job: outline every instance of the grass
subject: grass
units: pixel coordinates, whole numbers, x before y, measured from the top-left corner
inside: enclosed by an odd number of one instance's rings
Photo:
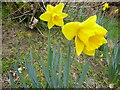
[[[19,54],[20,53],[19,57],[22,63],[20,64],[16,64],[19,66],[17,67],[22,67],[22,72],[23,77],[25,75],[26,77],[25,83],[31,87],[31,82],[27,75],[26,71],[23,67],[25,67],[24,61],[24,57],[28,58],[29,61],[30,50],[32,50],[33,54],[33,57],[34,67],[37,68],[37,74],[39,78],[45,82],[44,78],[39,77],[40,75],[44,76],[41,70],[39,61],[38,56],[39,55],[44,55],[43,59],[47,60],[47,51],[46,53],[47,47],[47,39],[45,36],[43,40],[38,32],[29,31],[25,31],[22,26],[22,28],[16,29],[15,33],[19,36],[15,37],[14,38],[14,39],[20,41],[12,47],[10,48],[10,52],[4,53],[4,50],[2,54],[7,56],[3,56],[3,60],[2,65],[4,75],[3,76],[4,78],[8,76],[7,71],[11,71],[11,73],[16,73],[13,69],[14,64],[19,62],[15,61],[17,60],[16,56],[18,53],[19,48],[20,50]],[[86,79],[86,83],[88,83],[89,79],[89,78],[93,80],[94,85],[92,86],[91,85],[87,84],[89,87],[93,87],[93,86],[98,85],[97,87],[100,87],[99,85],[101,85],[101,87],[106,87],[107,86],[108,88],[108,66],[105,59],[104,54],[102,57],[102,51],[98,51],[95,58],[93,59],[91,59],[91,63],[90,70],[87,77],[88,79],[87,81]],[[71,71],[70,71],[72,75],[74,74],[76,75],[72,77],[74,78],[70,81],[71,87],[74,84],[73,81],[76,81],[75,77],[81,77],[78,75],[80,75],[83,65],[84,62],[86,62],[87,58],[84,54],[80,56],[81,57],[75,56],[75,58],[74,63],[73,63]],[[62,36],[61,45],[63,54],[65,54],[64,57],[65,59],[66,57],[66,53],[65,55],[66,50],[65,47],[67,47],[67,43],[64,42],[68,41],[60,34],[58,35],[60,36],[56,35],[52,38],[57,37],[55,40],[51,41],[52,45],[54,43],[55,45],[55,42],[58,43],[58,39],[59,41]],[[4,82],[5,87],[10,87],[9,84],[5,84]],[[32,34],[31,37],[28,37],[27,34],[30,33]],[[48,33],[46,31],[42,31],[44,35]],[[9,33],[13,33],[15,31],[10,31]],[[14,76],[14,80],[15,79],[19,77]],[[7,42],[3,42],[3,44],[6,44]],[[18,84],[18,87],[22,85],[20,84]],[[51,33],[57,32],[53,30],[53,32]],[[8,43],[7,46],[11,45]],[[16,26],[14,27],[16,28]],[[12,40],[11,42],[13,42]],[[25,45],[27,46],[24,46]],[[8,54],[10,55],[7,55]],[[75,72],[77,73],[74,73]]]
[[[47,59],[48,39],[47,37],[48,33],[45,26],[47,24],[41,21],[37,24],[37,27],[32,30],[28,29],[25,25],[24,23],[20,24],[16,23],[9,18],[7,20],[3,20],[3,48],[2,65],[3,73],[3,87],[11,87],[9,81],[8,75],[13,78],[15,80],[10,79],[15,82],[17,88],[18,87],[34,87],[32,86],[38,87],[42,87],[38,85],[36,86],[35,82],[39,82],[42,86],[46,85],[46,81],[45,77],[47,77],[47,82],[50,82],[49,78],[48,78],[47,74],[43,75],[48,71],[44,72],[43,73],[42,68],[43,67],[44,70],[47,63]],[[117,32],[118,34],[118,23],[117,18],[111,18],[111,22],[109,23],[105,23],[109,21],[109,17],[104,17],[102,22],[104,22],[104,24],[99,23],[104,26],[109,32],[108,31],[107,39],[112,41],[112,42],[107,44],[110,44],[114,44],[114,47],[108,47],[106,44],[101,47],[99,51],[98,49],[94,58],[93,57],[89,57],[84,54],[83,54],[79,56],[76,55],[73,46],[74,48],[74,43],[72,43],[72,48],[71,53],[73,54],[69,57],[73,60],[72,61],[71,69],[69,69],[70,73],[69,77],[73,77],[68,81],[70,87],[74,87],[72,86],[77,85],[79,84],[74,82],[82,82],[83,80],[78,81],[80,80],[76,79],[82,77],[85,72],[84,73],[82,72],[83,68],[84,65],[87,60],[90,59],[90,63],[89,70],[85,79],[84,83],[81,87],[87,87],[92,88],[96,87],[97,88],[104,88],[109,87],[109,84],[114,83],[118,83],[114,85],[116,86],[114,87],[119,87],[119,81],[115,82],[114,80],[109,81],[109,75],[111,78],[109,71],[111,70],[110,68],[116,72],[111,76],[115,76],[117,70],[110,64],[107,62],[109,61],[113,62],[114,60],[113,56],[114,57],[112,52],[117,48],[119,51],[118,46],[119,48],[118,43],[115,48],[114,39],[118,38]],[[60,40],[61,46],[60,44],[61,48],[60,49],[63,57],[61,65],[65,68],[66,63],[67,53],[68,42],[61,32],[61,29],[58,27],[54,27],[51,31],[51,46],[53,51],[57,49],[60,46],[57,46]],[[31,70],[35,71],[34,70],[35,67],[37,72],[34,72],[33,77],[28,77],[33,75],[29,71]],[[18,72],[16,68],[22,68],[22,72],[20,73]],[[64,86],[66,87],[67,85],[67,80],[63,80],[64,82]],[[55,85],[54,87],[56,87],[56,80],[52,80],[55,82],[51,82]],[[40,62],[40,57],[42,54],[42,59]],[[67,77],[65,73],[62,77]],[[3,11],[3,14],[7,12],[8,12],[6,9],[4,13]],[[63,69],[59,70],[57,70],[63,72]],[[65,70],[67,74],[69,70]],[[37,78],[32,78],[36,76],[37,74]],[[81,17],[83,19],[87,17]],[[24,66],[28,66],[28,64],[30,68]],[[32,85],[31,81],[32,83],[33,81],[34,85]],[[70,22],[66,20],[65,22]],[[42,66],[41,68],[41,63],[42,61]],[[13,82],[13,87],[15,86]],[[55,53],[52,54],[55,56]],[[43,64],[42,60],[43,61],[45,62]],[[71,12],[71,16],[72,18],[72,14]],[[71,58],[76,57],[73,59]],[[113,60],[110,59],[113,58]],[[54,79],[54,78],[55,77],[51,78]],[[81,86],[81,84],[78,85]],[[70,18],[69,16],[68,19]]]

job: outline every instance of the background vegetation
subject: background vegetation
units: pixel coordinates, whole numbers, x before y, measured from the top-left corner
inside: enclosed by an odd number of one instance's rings
[[[84,54],[77,56],[74,50],[74,44],[71,42],[70,46],[68,47],[68,42],[61,32],[61,28],[56,26],[51,30],[51,37],[50,35],[51,43],[51,51],[49,51],[53,55],[48,56],[48,51],[47,51],[49,47],[48,40],[48,31],[46,22],[39,19],[39,17],[46,9],[46,4],[56,5],[60,2],[45,2],[47,3],[39,2],[40,3],[33,2],[29,2],[25,3],[21,2],[2,2],[2,25],[3,43],[2,66],[3,75],[2,73],[3,80],[2,85],[3,88],[14,87],[48,87],[46,88],[53,87],[73,87],[96,88],[107,88],[105,87],[113,88],[120,86],[119,76],[120,66],[120,58],[119,56],[120,52],[119,23],[119,19],[120,17],[119,12],[115,13],[114,11],[119,8],[120,4],[119,2],[115,3],[113,2],[109,3],[110,7],[104,11],[102,10],[104,3],[100,2],[95,3],[95,2],[89,3],[91,2],[79,2],[75,3],[71,2],[66,2],[65,5],[64,12],[70,15],[65,19],[65,23],[72,21],[79,21],[81,22],[85,20],[90,16],[96,14],[98,17],[97,22],[108,30],[108,33],[106,37],[108,43],[100,47],[96,52],[95,56],[91,57]],[[50,57],[55,58],[51,65],[47,65]],[[80,80],[80,82],[78,78],[86,79],[84,81]],[[35,18],[39,21],[34,24]],[[86,74],[86,78],[82,77]],[[59,81],[56,86],[57,79]],[[88,67],[88,63],[89,65],[89,70]],[[70,50],[69,48],[73,48]],[[70,58],[66,57],[70,56]],[[61,79],[63,76],[63,80]],[[82,82],[82,87],[81,85]]]

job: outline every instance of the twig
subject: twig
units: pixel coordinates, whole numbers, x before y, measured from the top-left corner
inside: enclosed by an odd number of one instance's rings
[[[31,18],[31,22],[30,20],[29,25],[31,25],[34,19],[35,14],[38,8],[36,1],[34,4],[35,5],[35,9],[33,9],[33,13]]]
[[[98,7],[104,5],[106,2],[99,4],[95,6],[91,7],[92,8]]]
[[[42,8],[39,2],[38,5],[43,12],[47,11],[45,10],[44,10],[43,6]]]
[[[16,19],[24,16],[26,15],[22,15],[18,16],[11,19]]]
[[[21,21],[18,22],[20,23],[26,19],[26,15]]]
[[[44,0],[42,0],[43,6],[46,12],[46,6],[45,8]]]
[[[51,34],[51,38],[58,34],[60,32],[56,31],[52,36]]]
[[[6,18],[14,14],[23,8],[27,3],[24,4],[24,5],[12,13],[6,16],[5,18]]]
[[[22,16],[32,16],[32,14],[25,14]],[[19,16],[17,17],[11,19],[14,19],[19,18]],[[20,16],[22,17],[21,14]]]
[[[66,13],[70,12],[69,11],[70,6],[71,2],[70,3],[67,10],[66,9],[67,12]],[[68,2],[65,4],[65,8],[67,6]]]
[[[41,35],[44,37],[48,37],[46,36],[42,33],[38,27],[36,27]]]

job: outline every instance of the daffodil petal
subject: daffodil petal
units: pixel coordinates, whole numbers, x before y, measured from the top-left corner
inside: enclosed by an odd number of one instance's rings
[[[109,4],[110,3],[105,3],[103,8],[102,9],[103,11],[107,10],[105,9],[110,7]]]
[[[106,7],[103,7],[102,10],[105,11]]]
[[[98,16],[94,15],[88,18],[88,19],[83,22],[82,21],[83,25],[84,25],[88,26],[86,25],[91,23],[89,22],[94,23],[95,23],[97,19],[97,17]],[[89,27],[90,27],[90,26],[89,25]]]
[[[78,36],[81,41],[83,41],[83,43],[87,45],[88,43],[89,38],[92,36],[97,35],[95,34],[102,35],[104,37],[106,35],[107,31],[106,29],[96,23],[96,18],[97,18],[95,14],[94,16],[92,16],[82,23],[80,25],[80,29],[78,33]]]
[[[68,40],[72,40],[74,37],[75,36],[76,36],[80,26],[80,23],[78,22],[72,22],[65,24],[62,28],[62,32],[64,35]]]
[[[50,21],[48,21],[48,28],[51,29],[54,25],[54,23]]]
[[[51,19],[51,13],[47,12],[43,13],[40,17],[41,20],[48,21]]]
[[[55,7],[51,5],[47,5],[47,12],[53,12],[53,11]]]
[[[49,29],[53,27],[55,25],[59,26],[63,26],[64,24],[64,23],[63,19],[68,16],[67,14],[63,13],[62,12],[62,11],[64,7],[64,3],[61,3],[55,6],[55,7],[51,5],[47,5],[47,11],[40,16],[40,19],[48,22],[48,27]]]
[[[106,3],[105,2],[104,7],[109,8],[109,6],[110,8],[109,3]]]
[[[96,19],[97,19],[96,15],[89,17],[88,19],[81,23],[80,24],[80,30],[78,32],[78,36],[81,41],[85,44],[88,44],[89,37],[90,37],[95,35],[96,27],[95,28],[96,23]]]
[[[59,26],[63,26],[64,24],[63,18],[62,14],[53,14],[53,18],[52,19],[54,20],[52,20],[55,25]]]
[[[88,50],[92,50],[97,49],[102,45],[108,42],[107,41],[102,35],[96,35],[89,38],[89,43],[90,44],[86,45],[86,49]]]
[[[89,50],[89,51],[86,49],[84,49],[83,52],[88,55],[90,56],[94,56],[95,52],[95,50]]]
[[[95,35],[95,31],[90,29],[89,27],[89,29],[85,28],[83,29],[78,32],[78,36],[81,41],[86,45],[89,43],[90,42],[88,42],[90,37]]]
[[[84,48],[84,45],[82,41],[81,42],[77,36],[75,38],[75,42],[76,52],[78,56],[81,54]]]
[[[119,10],[120,9],[117,9],[113,12],[117,13]]]
[[[105,36],[108,31],[104,28],[101,26],[97,24],[95,24],[96,32],[96,34]]]
[[[58,15],[63,18],[67,17],[68,15],[69,14],[61,13]]]
[[[58,17],[57,19],[53,21],[55,25],[59,26],[63,26],[64,24],[64,22],[62,18]]]
[[[54,12],[62,12],[62,11],[64,7],[64,3],[59,3],[61,4],[56,5],[54,10],[56,11]]]

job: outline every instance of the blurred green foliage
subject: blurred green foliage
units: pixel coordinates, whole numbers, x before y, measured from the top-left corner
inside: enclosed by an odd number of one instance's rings
[[[3,30],[5,29],[4,34],[6,34],[5,32],[10,33],[16,33],[17,36],[13,37],[14,39],[5,39],[9,41],[3,41],[3,44],[7,45],[8,48],[10,45],[10,43],[17,42],[19,42],[13,45],[12,45],[10,52],[5,49],[3,51],[3,55],[2,65],[4,76],[3,74],[3,79],[6,80],[5,78],[9,76],[12,85],[4,83],[4,86],[9,87],[38,87],[36,88],[43,87],[77,87],[79,84],[79,87],[96,88],[101,88],[109,87],[109,84],[114,84],[115,88],[119,87],[120,83],[118,78],[119,78],[118,74],[120,69],[119,68],[119,43],[118,43],[120,38],[119,31],[119,22],[117,17],[109,17],[106,10],[105,14],[101,11],[102,5],[99,10],[97,10],[93,11],[88,9],[84,7],[86,4],[81,5],[84,6],[78,10],[78,12],[76,7],[71,7],[67,8],[67,6],[63,11],[68,12],[69,16],[65,19],[65,23],[67,23],[74,20],[75,21],[79,21],[81,22],[88,18],[90,15],[97,14],[98,18],[96,22],[106,28],[108,31],[106,38],[108,41],[112,41],[112,42],[104,45],[99,49],[101,50],[96,50],[96,54],[94,58],[90,59],[88,63],[87,61],[89,57],[83,54],[79,57],[75,55],[74,47],[73,43],[70,47],[74,48],[72,49],[71,50],[71,54],[67,53],[68,42],[64,37],[61,32],[61,28],[55,26],[51,31],[51,42],[51,48],[46,46],[48,46],[47,37],[48,34],[47,23],[39,19],[39,15],[40,15],[42,10],[37,10],[35,15],[34,15],[39,21],[32,31],[30,28],[30,31],[26,25],[30,22],[31,16],[27,15],[29,14],[33,14],[32,10],[30,8],[30,3],[14,2],[16,3],[6,3],[2,2],[2,8]],[[15,19],[12,19],[23,14],[26,10],[31,12],[26,15],[25,15],[28,19],[27,21],[26,19],[20,24],[18,23],[23,17]],[[47,63],[48,58],[50,58],[51,56],[52,61],[48,61],[51,62],[49,67]],[[51,53],[50,56],[47,56],[47,49],[49,48]],[[89,70],[86,76],[86,78],[84,77],[87,71],[88,65],[89,62]],[[19,73],[18,69],[21,67],[23,72]],[[58,41],[61,41],[61,48],[59,45]],[[113,47],[112,47],[108,44],[112,44],[115,46]],[[13,12],[17,10],[17,14]],[[91,11],[90,14],[86,12]],[[12,28],[16,28],[13,31]],[[13,35],[9,36],[8,37],[12,37]],[[4,52],[5,51],[9,52],[8,53]],[[79,80],[78,78],[83,78]],[[15,73],[15,76],[12,75]],[[66,10],[70,10],[69,12]],[[7,38],[7,36],[3,37]],[[60,52],[58,52],[59,50],[60,48]],[[68,62],[69,60],[70,58],[70,62]],[[69,76],[68,78],[68,74],[69,72]],[[83,83],[84,78],[85,80]],[[55,45],[58,44],[58,46]],[[41,56],[41,61],[40,59]],[[87,62],[86,64],[84,63]]]

